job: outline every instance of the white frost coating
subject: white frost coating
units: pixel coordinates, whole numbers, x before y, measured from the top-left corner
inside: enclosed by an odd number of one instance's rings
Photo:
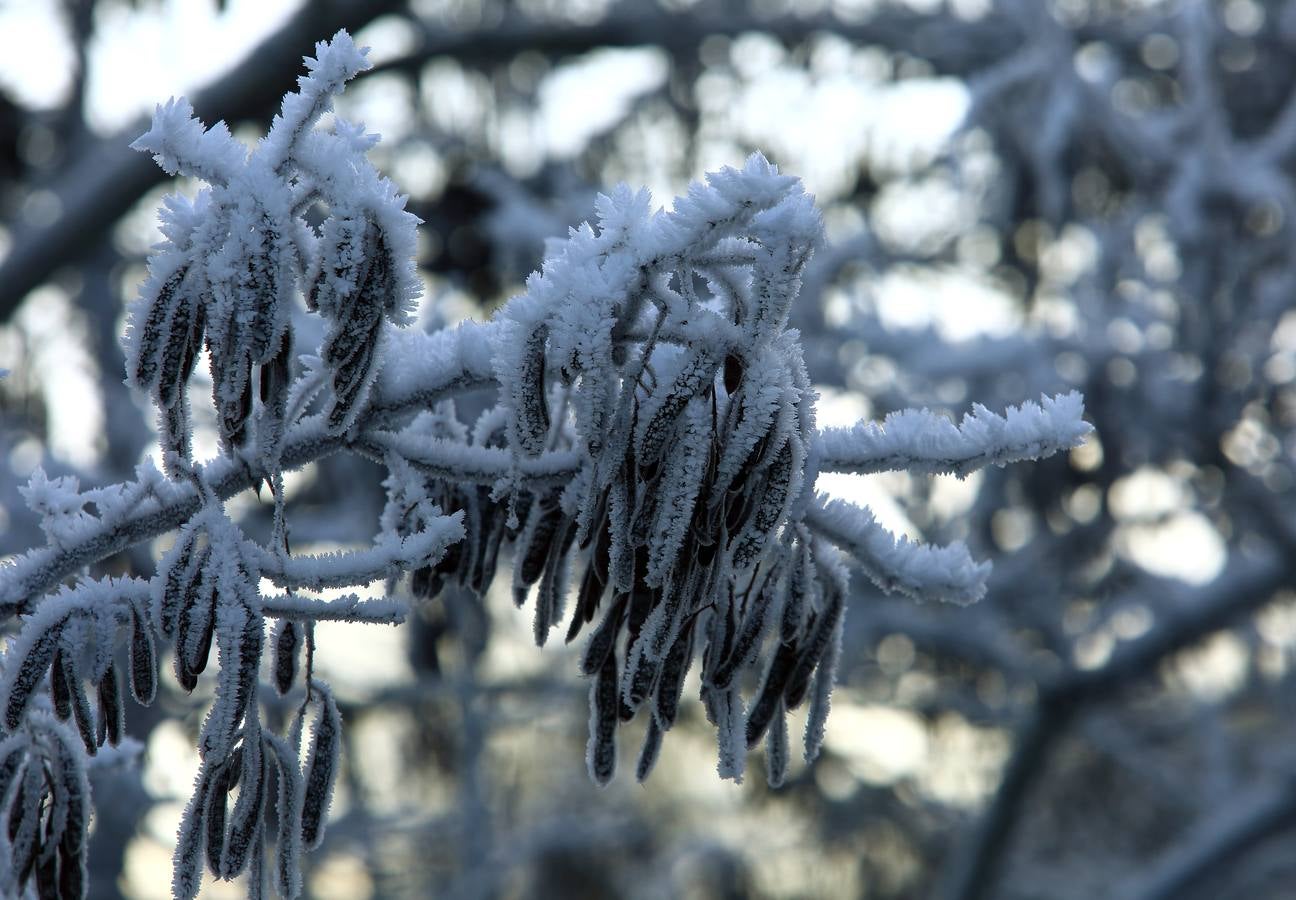
[[[270,134],[262,144],[269,163],[276,168],[288,158],[298,137],[331,107],[331,97],[342,92],[346,82],[373,65],[366,58],[370,48],[358,48],[345,30],[339,30],[329,42],[317,42],[315,46],[315,58],[305,57],[303,61],[310,74],[297,77],[298,92],[286,95],[280,112],[273,121]]]
[[[195,117],[191,105],[186,98],[173,98],[165,104],[157,104],[150,129],[129,146],[133,149],[150,153],[158,165],[169,174],[198,177],[212,184],[224,184],[243,163],[248,152],[232,136],[222,121],[206,130]]]
[[[961,542],[942,547],[914,543],[904,537],[898,538],[878,524],[869,510],[841,500],[829,500],[819,495],[808,507],[806,520],[811,528],[853,556],[868,576],[879,588],[890,593],[900,593],[919,601],[936,600],[964,604],[972,603],[984,596],[991,567],[989,562],[976,563]]]
[[[409,614],[409,605],[402,601],[378,598],[363,598],[352,593],[341,597],[329,599],[314,598],[298,595],[276,595],[262,598],[262,610],[266,616],[313,621],[334,621],[376,624],[401,624]]]
[[[850,428],[827,428],[818,433],[820,470],[865,473],[899,470],[924,474],[954,474],[961,477],[988,465],[1004,466],[1010,463],[1038,459],[1079,446],[1093,429],[1083,418],[1083,396],[1076,391],[1051,397],[1042,396],[1039,404],[1030,401],[1007,409],[1003,417],[978,404],[958,425],[930,411],[909,409],[889,414],[882,423],[862,422]]]
[[[86,500],[80,495],[78,479],[72,475],[49,479],[42,467],[38,466],[30,477],[27,485],[18,489],[28,507],[40,517],[40,527],[50,542],[56,544],[74,541],[83,536],[94,526],[95,520],[84,508]]]
[[[466,444],[438,438],[428,439],[402,432],[380,432],[369,435],[366,440],[373,446],[398,455],[433,476],[490,485],[502,478],[518,478],[524,483],[541,481],[551,484],[567,481],[575,477],[581,463],[581,455],[575,450],[552,451],[533,458],[516,459],[507,451],[497,448]]]
[[[398,575],[407,570],[432,564],[438,560],[448,547],[464,537],[462,511],[435,519],[423,530],[402,538],[390,533],[381,534],[373,547],[367,550],[311,555],[292,556],[284,560],[262,551],[258,560],[263,574],[276,584],[318,590],[369,582]]]
[[[425,398],[434,400],[447,391],[492,384],[495,378],[494,361],[496,340],[499,328],[496,324],[466,321],[454,327],[431,333],[405,330],[388,334],[386,362],[377,382],[374,405],[382,407],[408,407],[416,404],[432,406]]]

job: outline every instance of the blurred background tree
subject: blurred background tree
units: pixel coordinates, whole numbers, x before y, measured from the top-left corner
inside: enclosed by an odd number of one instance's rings
[[[585,688],[568,651],[530,647],[528,622],[502,594],[485,605],[449,590],[392,638],[369,629],[321,629],[321,662],[346,702],[348,774],[308,888],[317,897],[1289,897],[1296,783],[1291,666],[1296,639],[1296,255],[1292,254],[1296,191],[1296,3],[1289,0],[802,0],[243,2],[68,0],[0,6],[0,29],[14,50],[0,64],[0,359],[13,373],[0,383],[0,554],[31,546],[36,527],[15,491],[37,463],[89,485],[123,479],[151,443],[146,407],[121,384],[121,310],[140,280],[163,174],[128,146],[155,100],[188,92],[200,116],[260,132],[314,41],[347,26],[378,63],[342,98],[341,112],[385,136],[373,155],[424,220],[425,326],[484,315],[517,290],[551,239],[591,214],[596,191],[622,180],[669,199],[691,178],[760,149],[817,195],[833,243],[815,259],[796,317],[815,381],[843,422],[918,403],[959,413],[973,396],[994,408],[1074,387],[1083,391],[1098,437],[1069,457],[957,479],[838,475],[833,491],[867,500],[889,527],[936,542],[958,538],[997,563],[988,598],[972,608],[917,608],[857,580],[825,755],[774,793],[757,776],[736,787],[714,776],[709,734],[694,703],[645,789],[624,779],[598,791],[584,777]],[[190,746],[200,707],[178,696],[135,715],[127,730],[147,741],[143,773],[99,771],[91,896],[164,896],[175,825],[197,764]],[[382,507],[377,471],[348,456],[293,475],[297,545],[306,550],[361,541]],[[268,528],[267,509],[247,499],[246,526]],[[151,560],[121,558],[106,570],[152,572]]]

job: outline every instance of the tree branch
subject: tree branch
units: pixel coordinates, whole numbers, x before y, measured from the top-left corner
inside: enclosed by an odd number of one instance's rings
[[[1054,748],[1077,714],[1113,697],[1153,671],[1160,662],[1262,606],[1291,576],[1293,567],[1268,559],[1233,562],[1213,581],[1185,598],[1178,613],[1170,615],[1142,637],[1119,648],[1104,666],[1091,670],[1071,669],[1041,686],[1036,704],[1019,725],[1013,751],[999,787],[970,841],[953,861],[943,895],[954,900],[977,900],[991,895],[1024,804],[1034,784],[1046,768]]]
[[[1210,815],[1187,835],[1177,842],[1140,877],[1124,896],[1132,900],[1170,900],[1187,895],[1193,884],[1203,877],[1219,873],[1221,869],[1265,839],[1296,825],[1296,779],[1289,776],[1279,784],[1266,783],[1247,793],[1219,813]]]
[[[128,145],[147,127],[141,122],[110,138],[87,138],[75,152],[73,159],[51,186],[60,203],[61,215],[47,226],[16,231],[10,251],[0,261],[0,321],[8,320],[28,292],[43,283],[59,268],[78,261],[84,252],[95,245],[94,238],[106,232],[142,195],[168,177],[146,155],[130,150]],[[223,77],[197,92],[192,104],[204,122],[235,121],[268,116],[292,85],[302,57],[312,52],[315,41],[340,29],[357,30],[381,15],[403,8],[404,0],[329,0],[306,3],[283,27],[256,46]]]

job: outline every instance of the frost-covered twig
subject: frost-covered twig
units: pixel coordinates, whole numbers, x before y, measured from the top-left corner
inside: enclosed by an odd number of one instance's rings
[[[320,590],[399,577],[403,572],[433,564],[442,557],[448,548],[463,538],[462,512],[434,519],[421,530],[402,538],[391,534],[382,534],[372,549],[319,555],[303,555],[284,557],[262,552],[258,553],[258,562],[262,574],[280,587]]]
[[[868,577],[883,591],[900,593],[916,600],[935,600],[966,604],[984,597],[991,568],[989,562],[976,563],[961,544],[938,547],[915,543],[902,536],[898,538],[875,521],[870,511],[842,500],[819,497],[810,506],[805,520],[811,528],[849,553],[860,565]]]
[[[372,598],[366,599],[354,594],[328,599],[313,598],[295,594],[262,597],[262,609],[267,616],[305,621],[333,621],[360,622],[372,624],[401,624],[409,614],[409,604],[398,600]]]
[[[1011,463],[1042,458],[1080,445],[1093,428],[1083,420],[1083,397],[1076,391],[1061,396],[1042,397],[1039,404],[1028,402],[1007,409],[1003,417],[979,405],[957,425],[944,417],[925,410],[906,410],[889,414],[882,423],[861,423],[849,428],[825,429],[819,432],[819,467],[824,471],[863,473],[906,471],[917,474],[952,474],[963,477],[987,465],[1004,466]]]

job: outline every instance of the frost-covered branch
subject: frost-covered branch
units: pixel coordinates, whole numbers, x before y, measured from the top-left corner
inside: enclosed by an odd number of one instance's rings
[[[1083,397],[1076,391],[1008,408],[1003,417],[979,405],[958,424],[927,410],[905,410],[888,415],[882,423],[860,423],[849,428],[825,429],[819,432],[819,467],[824,471],[863,473],[906,471],[916,474],[952,474],[963,477],[980,468],[1042,458],[1078,446],[1093,429],[1083,418]]]
[[[424,529],[402,538],[392,534],[383,534],[372,549],[319,555],[303,555],[284,557],[262,551],[257,556],[262,574],[280,587],[320,590],[399,577],[404,572],[434,563],[444,554],[449,546],[461,540],[464,534],[462,525],[463,513],[434,518]]]
[[[97,235],[103,235],[151,189],[163,181],[165,173],[126,147],[137,132],[128,137],[118,135],[81,141],[68,163],[61,167],[51,188],[59,200],[60,216],[40,227],[29,222],[14,231],[13,240],[0,263],[0,320],[8,320],[25,296],[60,268],[78,262]],[[320,36],[344,28],[354,31],[402,6],[405,0],[334,0],[326,5],[312,4],[304,6],[220,76],[198,92],[193,105],[206,121],[238,122],[268,114],[280,100],[291,73]]]
[[[221,879],[274,869],[277,889],[291,897],[301,889],[299,854],[319,845],[338,764],[341,722],[329,688],[312,675],[315,621],[398,623],[409,609],[404,600],[302,597],[293,592],[385,583],[430,601],[450,582],[484,595],[506,553],[516,605],[532,602],[538,645],[569,613],[568,642],[589,628],[579,667],[591,679],[588,771],[598,784],[614,777],[620,725],[643,711],[648,724],[634,772],[646,780],[679,713],[687,674],[697,664],[701,699],[716,730],[718,773],[740,781],[749,749],[764,741],[770,785],[783,783],[790,756],[787,714],[805,703],[804,758],[813,761],[823,740],[849,596],[843,549],[884,589],[915,598],[969,602],[983,595],[989,563],[974,563],[961,544],[936,549],[893,538],[863,509],[813,497],[820,469],[952,471],[1044,456],[1075,445],[1086,431],[1078,395],[1009,410],[1004,419],[980,409],[958,428],[927,413],[904,412],[877,426],[820,433],[798,332],[787,324],[807,263],[822,240],[821,216],[800,182],[754,153],[742,167],[714,171],[664,210],[624,185],[598,200],[596,221],[577,228],[487,325],[469,323],[431,335],[406,332],[420,287],[413,270],[417,219],[364,155],[377,139],[354,123],[315,124],[368,60],[343,31],[322,43],[262,143],[247,149],[221,127],[205,128],[183,99],[159,107],[150,130],[135,143],[166,169],[208,182],[194,197],[169,196],[160,214],[162,232],[125,335],[128,380],[156,406],[164,474],[145,464],[133,483],[83,492],[75,481],[35,475],[24,492],[50,543],[0,572],[0,605],[27,614],[0,678],[5,731],[35,734],[46,694],[58,719],[74,718],[88,754],[120,737],[120,702],[111,655],[118,630],[129,629],[137,699],[152,700],[158,641],[171,643],[174,680],[188,693],[213,666],[214,698],[197,737],[202,768],[178,835],[172,887],[177,898],[195,895],[204,866]],[[361,453],[384,467],[386,500],[372,547],[327,555],[293,554],[284,472],[336,452]],[[77,568],[134,543],[178,528],[151,581],[87,581],[44,596]],[[208,355],[220,452],[210,463],[193,459],[189,381],[202,351]],[[262,546],[228,516],[223,500],[245,488],[266,486],[274,506],[270,540]],[[260,668],[269,656],[276,691],[306,695],[284,737],[261,722]],[[462,420],[455,396],[473,391],[485,402],[474,422]],[[303,346],[298,324],[307,313],[322,318],[322,340]],[[279,784],[279,833],[266,833],[267,789]],[[98,685],[99,721],[81,695],[85,679]],[[315,726],[303,762],[300,739],[312,708]],[[304,217],[312,204],[325,210],[322,223]],[[263,597],[263,578],[286,592]]]
[[[372,598],[362,598],[354,594],[328,599],[313,598],[295,594],[262,597],[262,609],[266,616],[310,622],[321,621],[339,621],[374,624],[399,624],[405,620],[409,612],[410,605],[400,600]]]
[[[991,568],[988,562],[976,563],[962,544],[939,547],[915,543],[903,536],[899,538],[881,526],[867,509],[839,500],[819,497],[811,503],[805,520],[812,529],[850,554],[860,565],[867,576],[882,590],[902,594],[916,600],[946,601],[963,604],[974,602],[984,596]]]

